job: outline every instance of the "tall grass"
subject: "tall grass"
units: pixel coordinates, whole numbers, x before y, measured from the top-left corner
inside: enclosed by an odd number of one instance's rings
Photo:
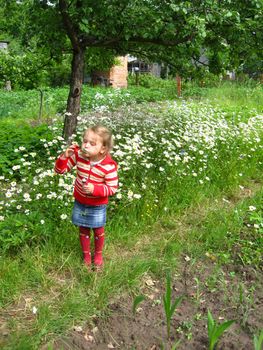
[[[117,108],[126,104],[130,104],[148,102],[153,102],[178,99],[177,94],[176,82],[174,80],[150,79],[142,77],[142,86],[139,87],[131,85],[126,89],[119,90],[96,87],[92,87],[84,85],[81,102],[81,114],[91,110],[104,110]],[[195,83],[184,82],[182,89],[183,99],[193,98],[198,100],[202,100],[215,106],[222,107],[226,113],[238,115],[261,113],[263,109],[263,98],[262,85],[246,85],[235,82],[228,82],[224,81],[213,87],[199,86]],[[19,119],[38,119],[40,108],[40,90],[31,90],[29,91],[13,91],[9,92],[5,91],[0,91],[0,120],[4,118]],[[44,94],[43,105],[43,119],[53,117],[57,114],[61,114],[65,112],[66,105],[69,89],[69,87],[57,88],[56,89],[47,87],[42,90]]]
[[[241,84],[237,82],[230,82],[224,81],[217,85],[219,86],[211,87],[197,87],[196,85],[187,83],[183,92],[186,97],[192,97],[206,102],[214,106],[223,108],[225,113],[234,113],[237,115],[239,114],[243,116],[254,111],[254,113],[263,113],[263,91],[262,84],[249,85]]]
[[[81,114],[90,110],[111,110],[127,104],[146,102],[153,102],[176,98],[176,87],[170,84],[165,83],[161,86],[156,86],[151,88],[141,87],[136,87],[132,86],[127,89],[116,89],[96,87],[92,87],[84,85],[83,88],[81,102]],[[40,110],[40,90],[31,90],[29,91],[0,91],[0,121],[2,118],[21,119],[38,119]],[[61,114],[65,112],[69,87],[57,88],[43,88],[43,112],[42,119],[53,117],[57,114]]]

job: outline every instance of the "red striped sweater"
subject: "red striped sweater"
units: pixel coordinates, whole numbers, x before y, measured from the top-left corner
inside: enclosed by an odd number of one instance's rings
[[[115,194],[118,186],[117,163],[113,160],[109,154],[99,163],[92,166],[89,159],[85,159],[82,155],[80,150],[77,146],[74,153],[71,157],[65,159],[58,157],[55,164],[55,172],[61,174],[68,172],[76,165],[77,174],[74,186],[74,196],[76,200],[83,204],[92,205],[100,205],[108,203],[108,197]],[[94,190],[92,195],[84,192],[82,186],[86,179],[86,183],[92,183],[94,186]]]

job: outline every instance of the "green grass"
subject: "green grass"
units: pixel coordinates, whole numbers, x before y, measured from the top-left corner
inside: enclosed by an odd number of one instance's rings
[[[102,106],[106,106],[110,109],[119,107],[124,104],[148,102],[153,102],[176,98],[176,87],[170,84],[166,87],[164,83],[163,87],[157,86],[151,88],[130,86],[128,89],[116,90],[97,87],[83,86],[81,102],[81,109],[82,113],[86,112],[95,108]],[[37,90],[31,90],[29,91],[13,91],[9,92],[5,91],[0,91],[0,119],[22,119],[20,120],[30,119],[39,120],[40,104],[40,92]],[[44,122],[47,118],[54,117],[57,113],[61,114],[65,112],[66,108],[67,99],[69,91],[69,87],[65,87],[63,88],[47,88],[43,89],[44,93],[43,106],[43,114],[41,118]]]
[[[242,116],[253,113],[262,113],[263,109],[263,95],[262,84],[249,84],[245,85],[237,82],[231,82],[223,81],[215,87],[201,87],[194,83],[185,82],[182,86],[182,97],[187,99],[192,98],[208,102],[214,106],[223,108],[225,112],[230,115]],[[111,108],[117,108],[124,104],[148,102],[153,102],[177,99],[176,81],[172,80],[155,79],[148,84],[146,79],[142,78],[141,86],[138,87],[130,84],[128,88],[119,91],[97,87],[83,86],[81,105],[82,114],[95,107],[105,105]],[[39,116],[40,102],[40,92],[36,90],[28,91],[0,91],[0,119],[31,119],[38,120]],[[49,88],[44,88],[43,112],[42,121],[47,118],[54,117],[57,113],[62,114],[65,110],[69,89],[69,87],[59,88]]]
[[[194,208],[185,211],[184,216],[178,215],[161,219],[166,223],[170,221],[175,222],[174,229],[169,229],[161,222],[134,239],[133,232],[129,232],[129,237],[126,242],[115,244],[108,243],[106,250],[106,263],[105,270],[102,275],[88,274],[81,264],[80,254],[76,235],[62,232],[60,237],[55,237],[46,244],[33,249],[25,248],[16,256],[2,256],[0,261],[1,281],[1,293],[2,306],[8,309],[8,305],[21,302],[23,307],[23,298],[28,299],[30,304],[25,313],[19,313],[11,320],[13,331],[6,349],[11,348],[16,343],[15,349],[23,349],[24,342],[28,342],[29,349],[37,348],[43,339],[50,339],[50,336],[63,333],[74,324],[80,324],[94,314],[100,314],[105,308],[110,300],[125,292],[135,291],[140,284],[140,279],[145,272],[159,276],[163,276],[167,268],[173,271],[179,267],[180,254],[189,254],[192,260],[197,259],[202,260],[209,249],[219,260],[222,253],[229,251],[234,244],[234,237],[230,242],[221,236],[221,241],[226,243],[218,248],[213,239],[204,233],[224,222],[224,231],[231,231],[237,238],[242,226],[239,219],[237,224],[233,224],[237,208],[247,208],[251,203],[255,204],[261,197],[262,193],[258,193],[256,197],[239,202],[237,207],[223,208],[214,206],[215,200],[200,202],[199,207],[204,221],[200,227],[200,222],[195,220],[197,215]],[[32,306],[37,307],[37,315],[32,314]],[[25,325],[24,317],[27,315],[29,319]],[[194,232],[199,233],[198,240]],[[239,214],[242,218],[245,212]],[[229,257],[229,261],[235,257]],[[30,341],[26,336],[30,336]]]
[[[232,115],[233,113],[237,116],[239,115],[242,117],[248,114],[253,113],[263,113],[263,93],[262,84],[258,83],[258,85],[248,86],[250,85],[243,85],[237,82],[222,82],[216,87],[197,87],[189,85],[186,85],[183,92],[188,98],[192,96],[200,100],[208,102],[216,107],[222,107],[226,113]]]

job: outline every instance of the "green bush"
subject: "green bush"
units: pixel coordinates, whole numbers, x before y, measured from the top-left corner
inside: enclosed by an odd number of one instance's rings
[[[140,73],[138,79],[139,83],[139,87],[140,86],[147,88],[167,88],[165,89],[173,88],[176,84],[175,79],[165,79],[159,78],[155,76],[150,73]],[[130,73],[128,77],[128,87],[136,85],[136,75]]]
[[[16,123],[6,122],[1,121],[0,124],[0,175],[7,175],[11,177],[15,176],[12,170],[13,166],[20,164],[21,158],[21,154],[19,151],[18,153],[19,147],[25,148],[29,154],[30,153],[37,154],[33,157],[38,160],[46,156],[46,152],[42,142],[39,140],[44,139],[51,140],[53,136],[50,130],[46,124],[43,124],[33,127],[31,125],[21,121],[17,121]]]

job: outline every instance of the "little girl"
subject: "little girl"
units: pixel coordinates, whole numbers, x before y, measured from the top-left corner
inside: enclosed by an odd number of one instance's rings
[[[72,223],[79,227],[80,241],[84,258],[84,262],[90,269],[91,265],[90,240],[91,229],[93,228],[95,245],[94,262],[95,268],[100,268],[103,264],[103,258],[102,253],[104,242],[104,228],[106,221],[106,209],[108,201],[108,197],[115,194],[118,185],[117,168],[117,164],[111,157],[109,153],[113,146],[112,133],[105,127],[97,125],[87,129],[84,133],[81,149],[75,145],[69,147],[64,154],[60,155],[56,161],[55,166],[55,171],[60,174],[70,171],[76,165],[77,175],[74,187],[74,196],[75,200],[72,217]]]

